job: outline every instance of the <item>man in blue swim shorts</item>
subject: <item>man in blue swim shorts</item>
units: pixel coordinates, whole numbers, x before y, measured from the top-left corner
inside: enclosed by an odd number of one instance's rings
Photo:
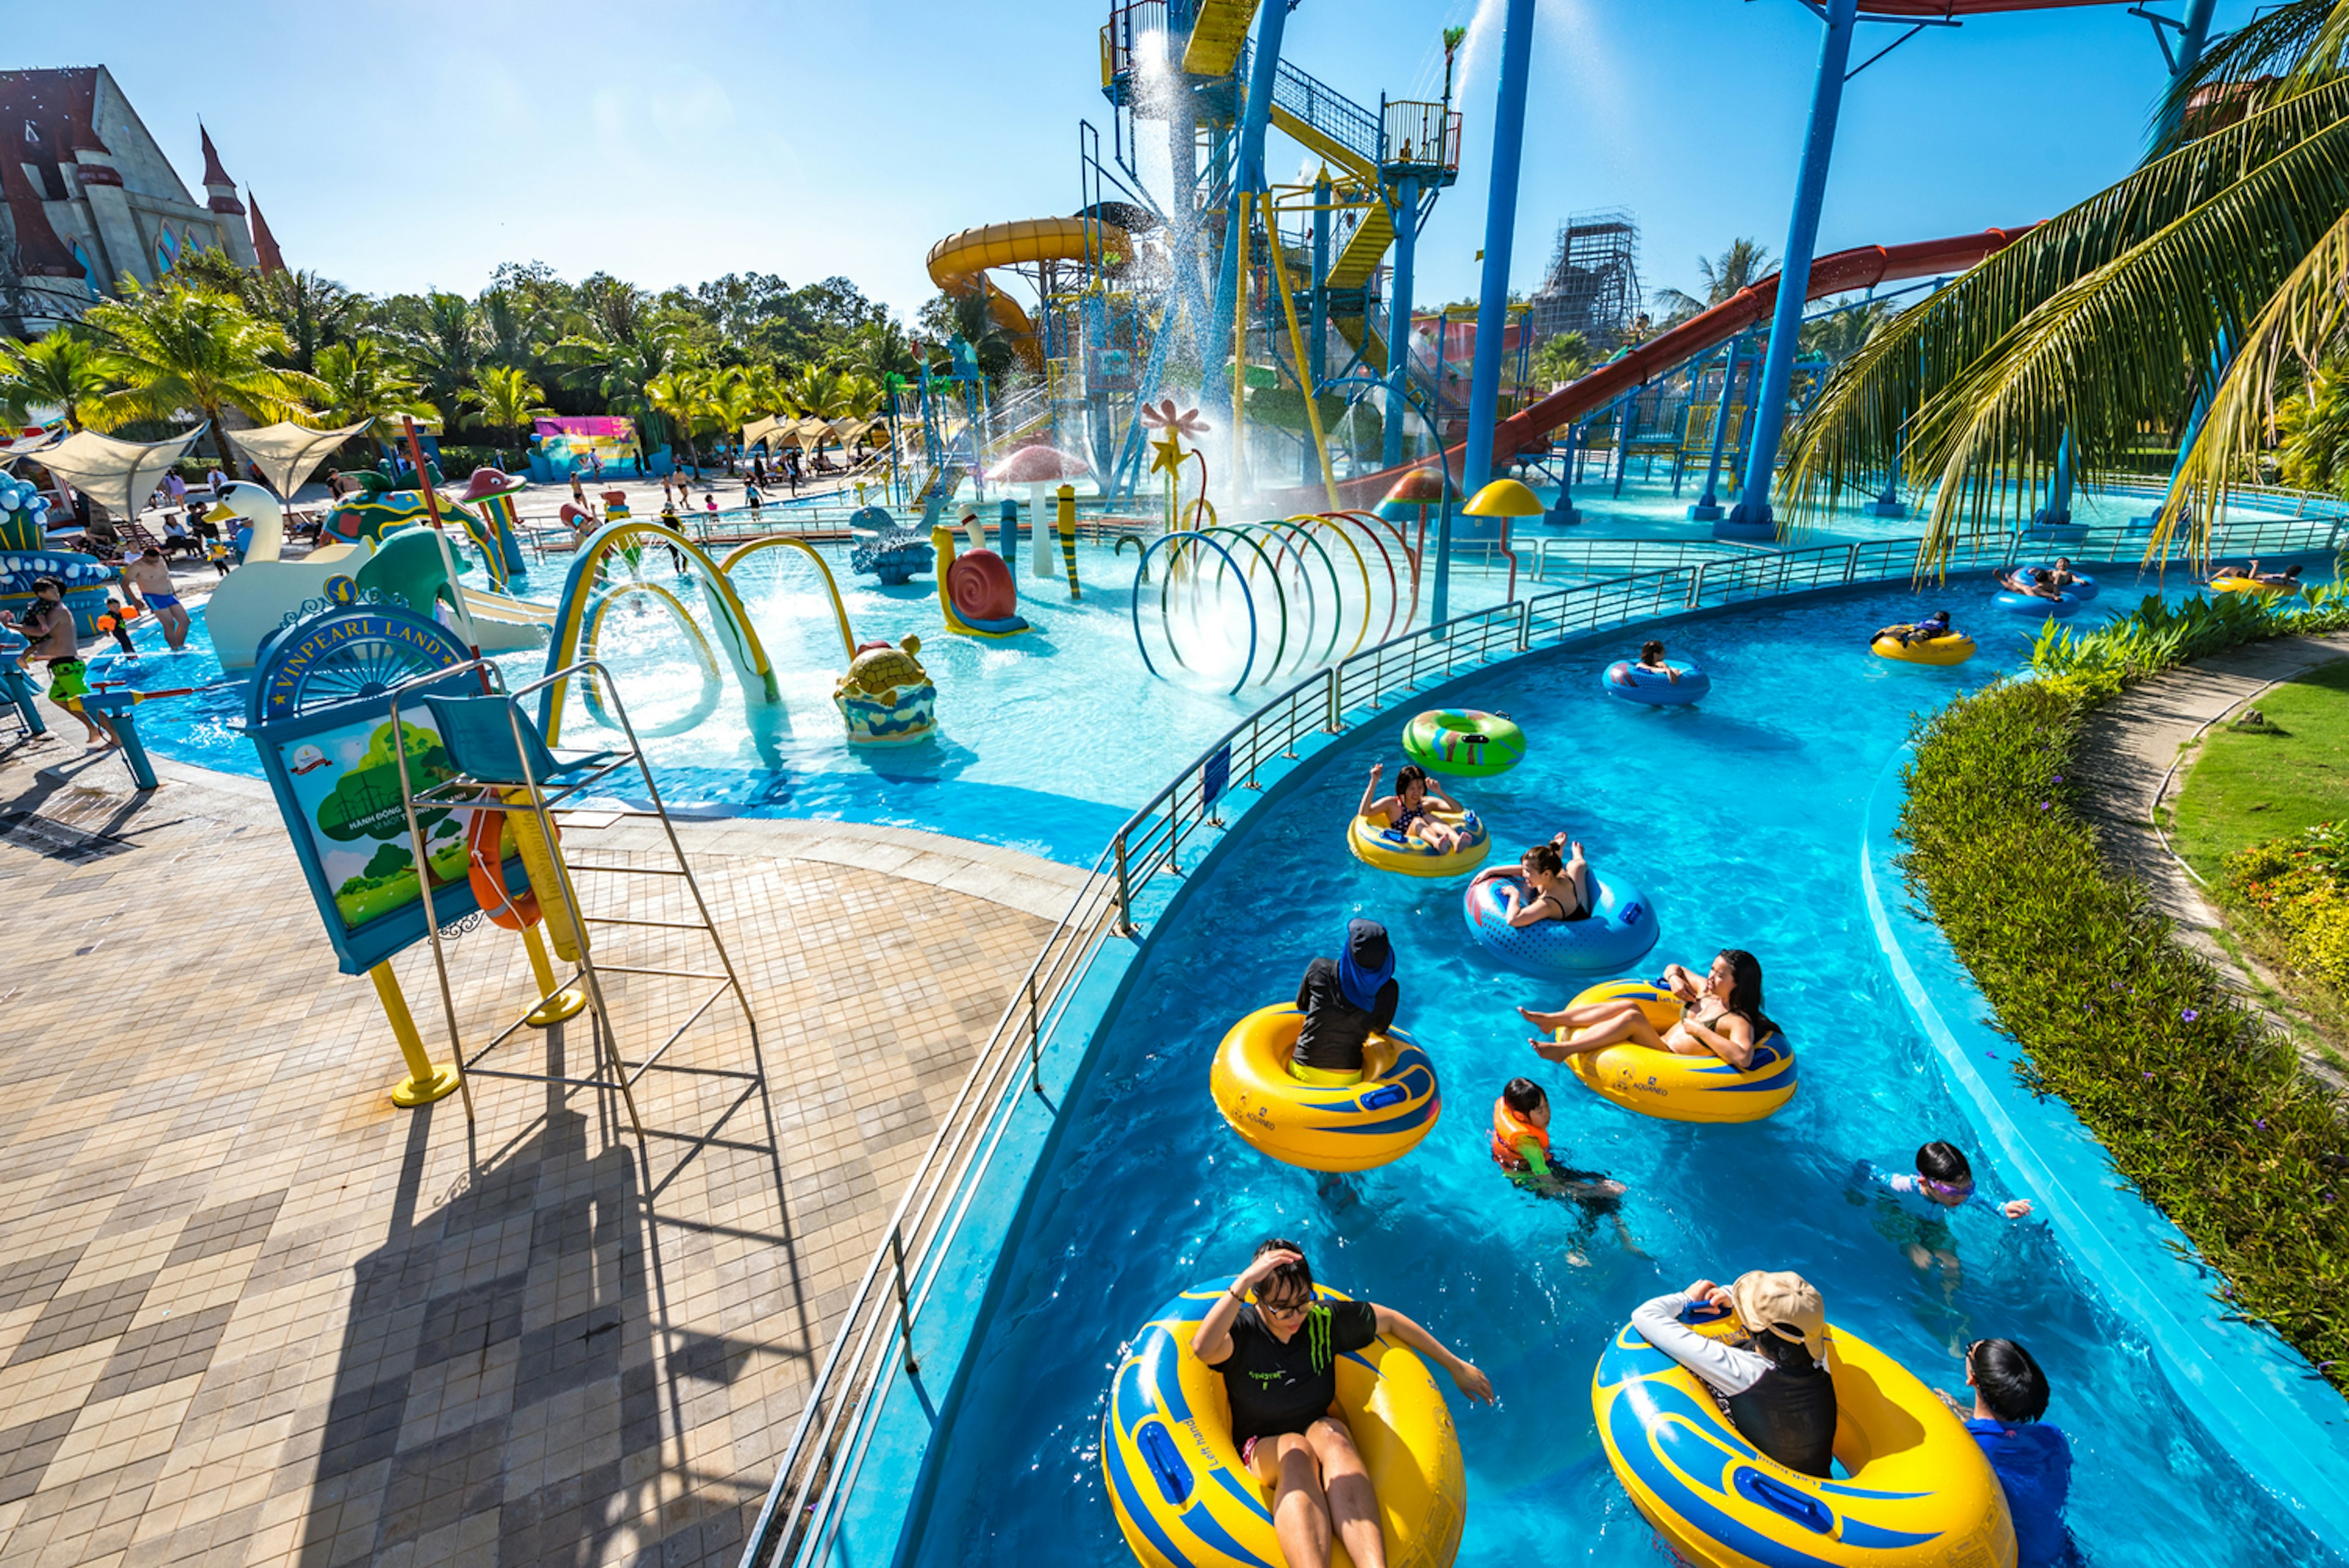
[[[181,649],[190,630],[191,619],[179,599],[168,565],[160,549],[150,545],[139,556],[123,564],[124,579],[156,617],[170,649],[176,651]]]

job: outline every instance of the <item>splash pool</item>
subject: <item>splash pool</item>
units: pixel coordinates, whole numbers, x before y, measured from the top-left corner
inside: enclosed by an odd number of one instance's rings
[[[1852,651],[1868,629],[1915,613],[1910,596],[1877,594],[1739,611],[1673,628],[1673,649],[1707,667],[1715,691],[1701,711],[1655,711],[1604,701],[1596,684],[1612,648],[1544,654],[1448,690],[1446,704],[1508,711],[1527,725],[1534,752],[1517,771],[1474,790],[1504,852],[1565,826],[1652,895],[1665,932],[1651,963],[1744,945],[1769,967],[1769,1006],[1802,1052],[1802,1090],[1785,1113],[1754,1126],[1694,1128],[1643,1119],[1602,1103],[1526,1050],[1515,1002],[1560,1001],[1565,989],[1500,970],[1472,943],[1459,917],[1460,883],[1413,883],[1364,868],[1342,852],[1340,831],[1371,760],[1396,761],[1400,715],[1352,737],[1244,829],[1155,936],[1049,1152],[940,1440],[907,1562],[1118,1563],[1129,1559],[1102,1492],[1098,1444],[1102,1401],[1122,1345],[1176,1286],[1236,1269],[1267,1233],[1300,1239],[1329,1283],[1410,1311],[1491,1374],[1503,1403],[1490,1411],[1454,1398],[1471,1496],[1461,1560],[1654,1563],[1663,1554],[1609,1471],[1588,1414],[1589,1373],[1601,1345],[1643,1297],[1759,1266],[1799,1269],[1823,1287],[1832,1316],[1939,1386],[1959,1387],[1963,1344],[1993,1333],[2021,1339],[2046,1366],[2076,1459],[2070,1520],[2087,1561],[2114,1563],[2315,1563],[2328,1560],[2184,1411],[2142,1342],[2042,1223],[1963,1216],[1955,1226],[1962,1272],[1954,1282],[1918,1274],[1850,1180],[1857,1160],[1897,1162],[1933,1137],[1968,1147],[1987,1188],[2007,1191],[2010,1176],[1975,1139],[1887,972],[1853,872],[1868,794],[1917,713],[2019,661],[2030,628],[1977,614],[1982,657],[1955,670],[1898,667]],[[1398,940],[1405,1024],[1433,1056],[1447,1090],[1444,1118],[1413,1156],[1323,1196],[1313,1177],[1256,1156],[1225,1128],[1206,1096],[1207,1060],[1234,1015],[1293,993],[1299,971],[1359,913],[1384,920]],[[1488,1108],[1502,1082],[1523,1072],[1550,1089],[1560,1158],[1626,1182],[1629,1243],[1507,1186],[1485,1153]]]

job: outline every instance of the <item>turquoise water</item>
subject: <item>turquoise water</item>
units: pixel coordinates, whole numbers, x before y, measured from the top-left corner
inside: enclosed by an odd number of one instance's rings
[[[1079,550],[1082,598],[1019,566],[1019,610],[1039,630],[1004,641],[946,634],[932,578],[887,588],[850,570],[844,547],[822,545],[858,641],[919,636],[922,659],[937,689],[938,733],[910,747],[850,747],[831,699],[844,661],[828,597],[806,559],[792,550],[767,550],[737,567],[735,582],[778,676],[783,707],[769,724],[755,725],[720,652],[712,691],[690,638],[664,607],[639,596],[608,617],[601,646],[671,806],[687,811],[783,815],[931,828],[1086,866],[1177,767],[1312,665],[1426,622],[1433,585],[1424,584],[1414,617],[1404,570],[1400,606],[1388,564],[1359,541],[1360,559],[1333,537],[1286,575],[1287,644],[1267,574],[1255,587],[1258,641],[1246,685],[1234,692],[1247,656],[1248,612],[1227,576],[1196,602],[1178,601],[1171,629],[1162,616],[1163,568],[1141,591],[1143,640],[1160,675],[1146,668],[1134,634],[1134,556],[1088,544]],[[188,651],[164,656],[151,622],[135,634],[145,654],[125,664],[101,655],[97,675],[149,689],[205,687],[198,695],[140,705],[140,732],[154,753],[179,761],[257,777],[257,758],[241,734],[242,682],[226,682],[211,653],[200,607]],[[1588,575],[1568,569],[1542,585],[1529,576],[1537,540],[1604,537],[1710,539],[1708,526],[1686,523],[1666,483],[1630,484],[1620,504],[1577,492],[1595,514],[1584,528],[1520,528],[1521,594]],[[1503,601],[1508,587],[1505,565],[1470,557],[1454,562],[1449,607],[1454,615]],[[646,578],[677,594],[707,636],[715,617],[696,583],[671,576],[661,552],[647,551]],[[1913,535],[1918,524],[1869,518],[1851,507],[1816,538]],[[564,561],[543,562],[515,593],[551,604],[561,595]],[[501,659],[511,685],[538,678],[544,656],[528,652]],[[567,740],[595,740],[595,720],[575,702],[563,722]],[[1972,602],[1979,583],[1957,587],[1953,603]],[[2105,503],[2111,521],[2137,503]]]
[[[660,786],[672,807],[924,826],[1086,866],[1170,773],[1297,675],[1294,653],[1270,687],[1258,678],[1231,695],[1247,620],[1235,600],[1218,620],[1183,628],[1183,648],[1199,670],[1187,674],[1167,661],[1155,585],[1143,589],[1154,658],[1179,679],[1154,678],[1138,657],[1132,614],[1134,556],[1086,545],[1079,559],[1082,598],[1022,573],[1020,610],[1039,631],[1003,641],[947,635],[931,578],[892,588],[850,572],[844,548],[823,548],[858,641],[918,636],[921,659],[937,690],[938,734],[909,747],[849,747],[831,696],[845,661],[829,599],[807,560],[792,550],[766,551],[738,567],[735,583],[778,677],[783,706],[777,734],[762,748],[721,648],[714,711],[683,732],[647,740]],[[243,681],[224,681],[197,607],[188,649],[169,655],[150,621],[134,634],[141,657],[94,656],[97,680],[128,679],[139,689],[206,688],[196,695],[141,704],[140,735],[157,754],[226,772],[258,777],[256,753],[243,735]],[[640,597],[608,616],[600,645],[640,734],[690,715],[704,696],[704,670],[672,613]],[[658,553],[647,555],[647,578],[677,594],[705,629],[714,618],[698,586],[652,567]],[[1455,603],[1464,609],[1501,599],[1504,576],[1469,572],[1456,577]],[[499,659],[512,686],[540,677],[543,653],[508,654]],[[564,738],[584,743],[599,732],[575,700],[564,720]],[[563,579],[545,566],[516,594],[552,603]],[[1364,635],[1357,576],[1340,654]],[[1366,640],[1376,640],[1388,623],[1383,571]]]
[[[1742,945],[1766,965],[1768,1007],[1798,1049],[1803,1087],[1788,1109],[1761,1125],[1694,1129],[1609,1106],[1528,1051],[1515,1003],[1556,1004],[1572,987],[1505,971],[1471,943],[1460,915],[1461,882],[1423,883],[1364,868],[1343,852],[1340,831],[1371,760],[1395,764],[1400,717],[1368,730],[1247,829],[1157,938],[1087,1077],[1068,1095],[1066,1135],[1037,1175],[1033,1213],[1000,1268],[1000,1299],[971,1357],[955,1427],[935,1443],[937,1490],[915,1560],[1099,1564],[1128,1561],[1099,1477],[1102,1400],[1124,1342],[1182,1283],[1235,1271],[1268,1233],[1300,1240],[1328,1282],[1405,1310],[1486,1370],[1502,1397],[1496,1410],[1453,1398],[1469,1477],[1464,1563],[1665,1561],[1608,1468],[1589,1416],[1589,1376],[1601,1345],[1641,1298],[1755,1267],[1798,1269],[1822,1288],[1832,1318],[1941,1387],[1962,1387],[1961,1346],[1981,1334],[2016,1337],[2046,1366],[2076,1460],[2070,1520],[2088,1562],[2116,1565],[2310,1563],[2317,1551],[2185,1416],[2126,1318],[2098,1302],[2045,1226],[1967,1212],[1954,1221],[1962,1273],[1951,1282],[1916,1272],[1849,1182],[1856,1161],[1899,1163],[1935,1137],[1966,1147],[1987,1189],[2010,1190],[1953,1102],[1880,962],[1856,876],[1867,795],[1918,713],[2018,662],[2030,628],[1949,595],[1984,652],[1951,671],[1892,665],[1861,651],[1868,630],[1919,613],[1919,599],[1892,593],[1728,614],[1671,630],[1671,652],[1704,665],[1715,685],[1702,711],[1648,710],[1605,701],[1596,680],[1616,648],[1562,650],[1471,681],[1447,702],[1506,711],[1527,727],[1533,753],[1515,773],[1463,791],[1494,826],[1497,857],[1563,827],[1652,897],[1664,935],[1642,971]],[[1430,1050],[1444,1078],[1445,1114],[1416,1152],[1323,1196],[1314,1177],[1258,1157],[1227,1131],[1207,1096],[1208,1061],[1234,1016],[1293,995],[1299,971],[1359,914],[1384,920],[1397,941],[1404,1025]],[[1493,1096],[1518,1073],[1549,1088],[1558,1158],[1626,1182],[1630,1250],[1605,1221],[1579,1234],[1572,1208],[1520,1194],[1489,1163],[1486,1132]]]

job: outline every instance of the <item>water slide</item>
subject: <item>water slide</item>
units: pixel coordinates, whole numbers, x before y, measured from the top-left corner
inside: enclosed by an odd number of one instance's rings
[[[1122,227],[1094,219],[1067,217],[1017,221],[973,227],[946,237],[932,247],[926,263],[933,283],[947,295],[960,296],[984,289],[990,315],[1032,368],[1041,366],[1033,321],[1019,305],[985,275],[990,267],[1057,261],[1083,263],[1110,250],[1132,257],[1132,239]]]
[[[1655,380],[1773,316],[1780,280],[1775,274],[1500,421],[1495,432],[1494,465],[1526,451],[1547,446],[1551,431],[1595,411],[1637,387]],[[1860,246],[1816,258],[1806,297],[1815,300],[1895,281],[1963,272],[2027,233],[2027,226],[1890,246]],[[1347,505],[1373,505],[1414,462],[1340,482],[1339,490]],[[1462,472],[1465,443],[1450,448],[1447,456],[1454,477]],[[1319,488],[1286,493],[1306,504],[1319,504]]]

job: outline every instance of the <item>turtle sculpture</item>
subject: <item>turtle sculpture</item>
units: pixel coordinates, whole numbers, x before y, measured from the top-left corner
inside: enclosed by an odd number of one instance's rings
[[[916,658],[921,639],[909,634],[898,645],[878,640],[859,645],[846,671],[835,685],[834,701],[846,726],[849,742],[860,744],[903,743],[919,740],[935,731],[936,688]]]
[[[884,586],[899,586],[910,581],[916,571],[931,563],[932,548],[926,530],[918,530],[900,525],[886,509],[876,505],[861,508],[849,518],[853,541],[850,560],[853,570],[875,575]]]

